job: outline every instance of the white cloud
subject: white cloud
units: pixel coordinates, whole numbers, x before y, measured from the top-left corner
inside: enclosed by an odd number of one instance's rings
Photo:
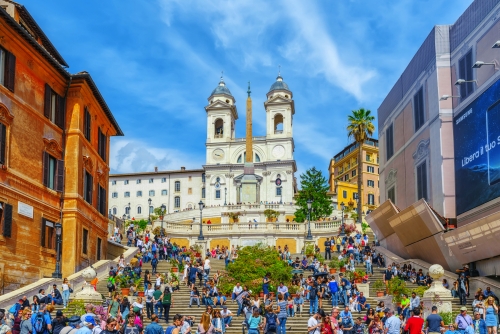
[[[151,145],[135,139],[117,139],[113,138],[112,141],[110,156],[111,169],[112,173],[120,173],[154,171],[155,166],[160,170],[177,170],[184,166],[188,169],[199,169],[205,161],[204,155],[192,154],[175,149],[167,148],[151,147]]]

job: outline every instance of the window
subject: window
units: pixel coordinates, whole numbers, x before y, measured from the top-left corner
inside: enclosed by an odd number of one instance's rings
[[[189,176],[188,179],[188,181],[191,181],[192,180],[192,176]]]
[[[44,116],[57,126],[62,129],[64,128],[65,108],[65,102],[64,98],[60,96],[55,92],[52,89],[48,84],[45,84],[44,109]]]
[[[370,173],[375,173],[375,170],[373,166],[367,166],[367,171]]]
[[[126,215],[130,215],[130,208],[129,207],[125,207],[125,213]]]
[[[46,152],[43,152],[43,184],[47,187],[56,191],[61,192],[63,191],[64,181],[64,161],[58,160]]]
[[[367,180],[367,185],[368,187],[372,187],[373,189],[374,185],[374,180]]]
[[[125,198],[130,197],[130,191],[129,193],[128,191],[124,193],[124,197],[127,197]]]
[[[149,214],[153,214],[154,212],[154,207],[153,206],[149,206]]]
[[[162,178],[161,181],[161,183],[166,183],[166,178]]]
[[[371,162],[371,154],[368,154],[367,152],[366,156],[366,160],[367,162]]]
[[[458,79],[462,79],[466,81],[473,81],[472,56],[472,50],[468,50],[470,51],[459,60],[458,68],[459,72]],[[474,82],[466,82],[460,85],[459,84],[460,89],[460,93],[461,101],[465,100],[474,90]]]
[[[353,177],[357,176],[356,175],[356,170],[354,170],[356,169],[352,170],[351,175]]]
[[[417,175],[416,183],[417,181],[417,200],[422,199],[422,198],[426,200],[428,199],[427,192],[427,175],[426,160],[419,165],[418,165],[416,169]]]
[[[149,196],[155,196],[155,191],[154,190],[150,190],[149,192]]]
[[[201,177],[202,175],[202,183],[205,183],[206,179],[206,177],[205,173],[202,173]]]
[[[87,106],[85,106],[84,109],[84,113],[83,130],[84,136],[90,143],[91,139],[91,115],[89,111]]]
[[[192,188],[188,188],[188,194],[192,194]]]
[[[117,192],[113,192],[112,194],[112,198],[118,198],[118,193]]]
[[[347,191],[345,190],[343,190],[342,197],[346,199],[347,197]]]
[[[102,239],[98,238],[97,239],[97,249],[96,260],[101,260],[101,251],[102,243]]]
[[[216,199],[220,199],[221,198],[221,194],[220,190],[216,190],[215,193],[215,197]]]
[[[107,210],[106,211],[107,198],[106,194],[107,192],[105,188],[100,185],[98,185],[98,191],[97,196],[98,194],[97,205],[97,209],[103,216],[105,215]]]
[[[162,197],[163,196],[166,196],[167,194],[167,190],[165,189],[164,188],[161,192]]]
[[[180,192],[180,181],[175,181],[175,192]]]
[[[424,105],[423,90],[423,86],[415,95],[413,99],[414,120],[415,132],[419,129],[421,128],[424,123],[425,116],[424,113]]]
[[[356,200],[358,199],[358,193],[357,192],[353,192],[353,199]]]
[[[255,162],[258,162],[256,163],[261,162],[260,156],[257,154],[255,154]]]
[[[386,161],[387,161],[393,156],[394,152],[394,146],[393,139],[394,141],[393,134],[393,124],[391,124],[386,130],[386,139],[385,137],[386,143]]]
[[[15,77],[15,70],[16,58],[13,54],[6,50],[0,47],[0,84],[2,85],[14,93]]]
[[[12,205],[4,203],[1,203],[2,207],[1,209],[0,207],[0,222],[1,232],[4,237],[6,237],[10,238],[12,235]]]
[[[344,177],[344,181],[348,181],[349,179],[349,174],[345,174]]]
[[[115,206],[112,210],[112,214],[115,215],[117,214],[117,209]]]
[[[112,185],[116,185],[116,180],[113,180],[112,183]]]
[[[136,182],[136,184],[141,184],[141,179],[137,179]]]
[[[102,161],[106,161],[107,155],[107,138],[105,134],[99,128],[98,133],[98,152],[99,156],[104,160]]]
[[[281,196],[282,194],[282,187],[277,187],[276,190],[276,196]]]
[[[142,210],[141,206],[138,206],[137,209],[137,214],[141,214],[142,212]]]
[[[82,253],[86,255],[88,254],[88,231],[87,229],[83,229],[83,233],[82,248]]]
[[[124,185],[128,185],[129,184],[129,180],[124,180]]]
[[[137,197],[142,197],[142,191],[137,191],[136,194]]]
[[[374,194],[368,194],[368,205],[375,205],[375,199]]]
[[[206,191],[204,186],[201,190],[201,198],[205,198]]]
[[[154,179],[152,178],[151,179],[150,177],[149,182],[151,185],[154,181]]]
[[[52,222],[44,218],[42,218],[41,235],[41,246],[44,248],[52,249],[56,250],[56,239],[55,226],[54,222]]]
[[[393,204],[396,204],[395,199],[395,188],[394,186],[390,188],[389,188],[387,192],[387,199],[390,199]]]
[[[178,196],[177,195],[174,199],[174,207],[176,208],[180,208],[180,197]]]
[[[84,178],[83,183],[84,181],[83,188],[84,192],[83,194],[84,200],[88,203],[92,205],[93,185],[93,178],[91,174],[87,171],[85,170],[84,174]]]

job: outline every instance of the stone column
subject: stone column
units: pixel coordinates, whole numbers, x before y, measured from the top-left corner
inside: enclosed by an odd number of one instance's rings
[[[431,313],[432,306],[438,306],[438,312],[452,312],[452,298],[450,290],[446,289],[442,284],[442,280],[441,278],[444,274],[444,270],[442,266],[438,264],[433,264],[429,269],[429,275],[433,278],[433,282],[430,288],[425,291],[422,300],[424,304],[424,319]]]

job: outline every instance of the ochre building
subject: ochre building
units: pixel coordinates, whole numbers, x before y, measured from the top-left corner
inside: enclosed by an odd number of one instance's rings
[[[0,215],[0,292],[5,293],[44,277],[51,277],[55,271],[56,257],[56,224],[62,224],[61,265],[63,278],[104,257],[108,232],[107,201],[109,162],[109,137],[123,134],[90,75],[86,72],[71,74],[66,70],[67,64],[24,6],[9,0],[0,0]]]

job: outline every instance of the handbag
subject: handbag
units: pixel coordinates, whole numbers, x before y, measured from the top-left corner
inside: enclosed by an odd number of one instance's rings
[[[74,292],[72,288],[70,286],[69,288],[69,292],[72,293]]]

